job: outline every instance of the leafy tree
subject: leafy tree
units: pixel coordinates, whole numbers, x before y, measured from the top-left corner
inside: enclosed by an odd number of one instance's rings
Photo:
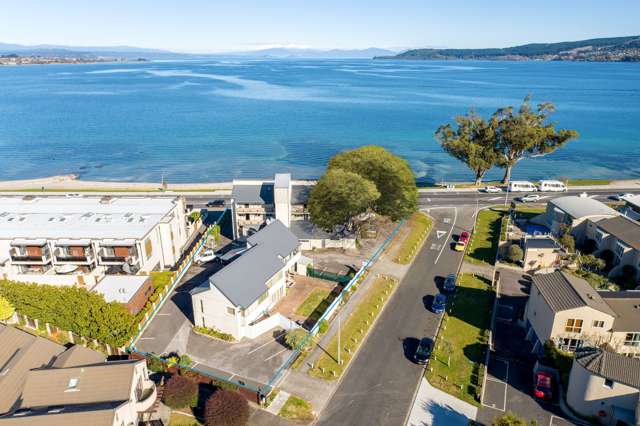
[[[394,220],[408,217],[417,210],[417,204],[418,194],[414,175],[406,160],[392,154],[380,146],[369,145],[356,149],[342,152],[336,155],[329,161],[328,170],[340,169],[355,173],[374,183],[380,195],[375,201],[373,208],[378,213],[389,217]]]
[[[197,383],[191,379],[184,376],[177,375],[173,375],[165,384],[164,392],[162,398],[163,403],[164,403],[171,408],[178,409],[190,406],[192,407],[197,405],[198,389]]]
[[[296,329],[291,329],[286,332],[285,337],[285,343],[289,348],[294,349],[304,342],[303,348],[310,344],[310,338],[307,338],[308,332],[302,328],[294,328]]]
[[[497,110],[491,118],[497,123],[496,132],[496,148],[499,153],[499,165],[505,169],[503,183],[508,183],[510,179],[512,168],[521,160],[528,157],[545,155],[554,151],[568,142],[579,137],[576,130],[561,129],[557,130],[554,123],[547,123],[548,116],[555,111],[555,106],[551,103],[540,103],[535,109],[530,106],[531,95],[527,95],[517,113],[511,106]]]
[[[567,225],[561,225],[559,232],[559,236],[558,241],[561,246],[565,248],[568,252],[572,253],[575,252],[575,239],[571,233],[571,227]]]
[[[355,217],[371,208],[373,204],[380,196],[375,184],[355,173],[339,169],[330,169],[320,179],[311,191],[308,208],[313,222],[324,229],[332,230],[339,225],[345,225],[349,230],[353,230]]]
[[[620,274],[616,277],[616,281],[623,289],[628,290],[633,290],[638,285],[637,280],[637,270],[635,266],[629,264],[622,266]]]
[[[13,306],[5,297],[1,296],[0,297],[0,321],[5,321],[12,317],[15,311],[15,310]]]
[[[455,129],[449,124],[440,126],[436,132],[436,139],[440,142],[443,149],[455,158],[466,164],[474,173],[476,185],[480,185],[485,174],[497,163],[498,155],[496,148],[496,121],[493,117],[489,122],[472,111],[466,115],[456,117],[457,128]]]
[[[580,256],[578,260],[580,267],[585,270],[592,272],[597,272],[603,270],[607,264],[604,260],[597,257],[589,254],[589,255]]]
[[[205,426],[245,426],[249,419],[249,408],[247,400],[237,392],[226,390],[217,390],[206,402],[204,414]]]
[[[501,416],[495,418],[492,422],[492,426],[527,426],[527,421],[515,415],[514,413],[509,411]]]
[[[507,257],[510,261],[515,263],[518,262],[522,261],[523,257],[523,251],[521,247],[517,244],[513,244],[509,246],[507,253]]]

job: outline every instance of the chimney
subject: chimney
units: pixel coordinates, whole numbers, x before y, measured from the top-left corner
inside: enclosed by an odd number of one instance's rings
[[[291,211],[291,175],[287,173],[283,174],[276,174],[274,181],[274,195],[275,213],[276,219],[280,220],[284,225],[288,227],[290,226]]]

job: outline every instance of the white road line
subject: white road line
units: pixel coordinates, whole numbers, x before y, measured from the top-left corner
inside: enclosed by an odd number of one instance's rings
[[[157,316],[169,316],[172,314],[168,313],[158,313]]]
[[[257,351],[270,344],[274,342],[277,342],[276,339],[283,335],[286,332],[282,331],[279,335],[276,336],[271,340],[253,349],[246,354],[249,355]]]
[[[494,201],[501,200],[504,198],[502,197],[493,197],[491,198],[490,198],[486,201]]]
[[[448,234],[447,240],[451,239],[450,238],[456,223],[457,217],[457,207],[448,207],[454,209],[454,219]],[[434,266],[438,261],[444,249],[449,244],[444,244],[434,262]]]
[[[235,374],[232,374],[232,375],[228,377],[228,380],[231,380],[238,375]]]
[[[281,354],[281,353],[290,350],[287,348],[285,348],[280,351],[272,355],[265,359],[263,360],[266,361],[267,361]]]
[[[153,340],[156,338],[154,337],[142,337],[137,340]]]

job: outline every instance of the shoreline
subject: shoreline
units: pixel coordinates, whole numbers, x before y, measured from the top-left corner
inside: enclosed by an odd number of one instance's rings
[[[168,183],[164,189],[161,183],[147,182],[103,181],[90,181],[78,179],[77,175],[70,174],[46,177],[42,178],[0,181],[0,192],[156,192],[160,193],[167,192],[210,192],[231,191],[234,181],[218,182]],[[622,179],[620,180],[603,180],[602,183],[582,185],[578,183],[570,186],[574,189],[591,188],[611,189],[618,188],[640,188],[640,179]],[[423,187],[417,186],[421,192],[460,191],[474,191],[486,185],[495,184],[495,181],[488,181],[477,188],[471,182],[447,182],[454,185],[453,189],[437,186]],[[300,184],[311,184],[315,180],[294,180],[293,183]],[[589,179],[574,179],[574,181],[589,181]]]

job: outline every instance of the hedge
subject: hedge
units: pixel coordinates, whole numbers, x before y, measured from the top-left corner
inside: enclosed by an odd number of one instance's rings
[[[107,303],[102,295],[92,292],[80,287],[62,287],[0,280],[0,294],[8,300],[18,313],[72,332],[80,336],[93,339],[117,347],[125,345],[133,335],[133,317],[122,305],[116,302]]]

